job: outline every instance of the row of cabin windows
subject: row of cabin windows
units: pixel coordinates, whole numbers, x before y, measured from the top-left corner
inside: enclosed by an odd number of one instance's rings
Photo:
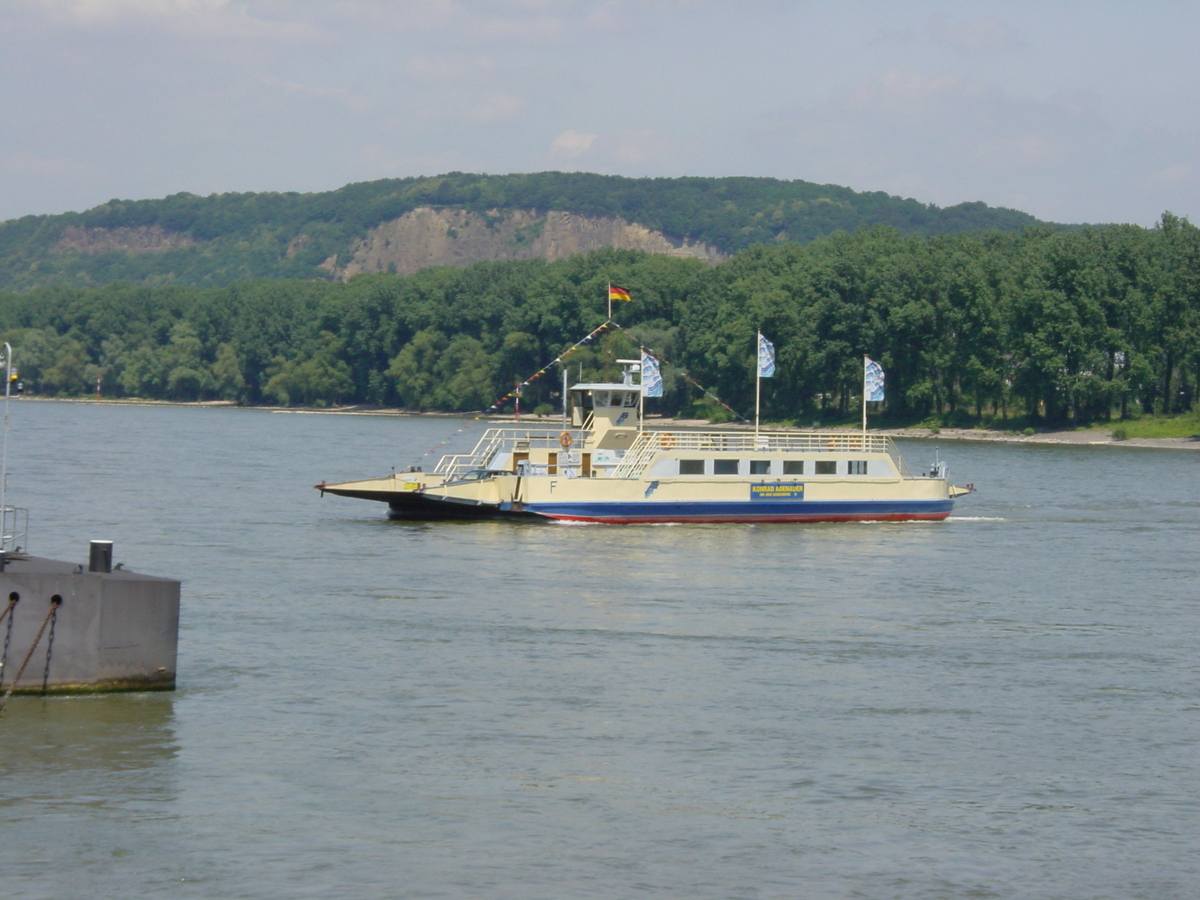
[[[805,460],[749,460],[748,473],[752,475],[805,475]],[[741,461],[736,459],[713,459],[712,464],[712,475],[739,475]],[[679,459],[679,475],[706,475],[706,459]],[[830,461],[814,461],[813,475],[838,475],[838,461]],[[868,460],[849,460],[846,464],[845,475],[866,475],[868,471]]]

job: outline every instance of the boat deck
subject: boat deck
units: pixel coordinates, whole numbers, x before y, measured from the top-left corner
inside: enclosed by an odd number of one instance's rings
[[[891,438],[886,436],[831,432],[728,431],[670,430],[640,431],[608,478],[638,478],[658,455],[665,452],[782,454],[791,453],[859,453],[887,455],[903,479],[916,478],[904,461]],[[506,426],[487,429],[470,453],[444,456],[433,470],[435,474],[452,481],[473,470],[488,469],[493,460],[520,450],[538,449],[557,450],[564,432],[560,429],[534,429]],[[583,429],[568,429],[577,448],[586,434]]]

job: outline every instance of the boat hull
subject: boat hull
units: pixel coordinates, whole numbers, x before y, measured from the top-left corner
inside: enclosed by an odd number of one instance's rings
[[[432,474],[415,470],[363,481],[316,485],[320,491],[388,503],[391,518],[412,520],[513,518],[608,524],[669,523],[796,523],[872,521],[938,521],[949,517],[956,497],[970,490],[951,486],[941,470],[915,477],[886,437],[790,433],[683,433],[631,432],[627,450],[602,447],[608,433],[575,442],[569,432],[553,435],[494,428],[482,436],[473,454],[444,458]],[[587,451],[565,450],[575,443],[587,445]]]
[[[700,523],[785,523],[875,521],[938,521],[947,518],[952,510],[953,500],[927,501],[805,501],[771,504],[771,509],[764,509],[762,503],[746,502],[642,503],[563,503],[526,506],[523,511],[564,522],[591,522],[611,524]]]

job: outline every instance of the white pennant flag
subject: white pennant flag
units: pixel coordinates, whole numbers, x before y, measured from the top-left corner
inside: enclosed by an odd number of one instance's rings
[[[864,382],[865,388],[865,400],[875,402],[884,401],[885,392],[885,373],[881,366],[868,358],[864,358],[865,362]]]
[[[658,359],[643,350],[641,356],[641,382],[643,396],[648,398],[663,397],[663,383]]]
[[[775,349],[773,344],[760,332],[758,335],[759,342],[758,351],[758,377],[765,378],[774,376],[776,367],[775,358]]]

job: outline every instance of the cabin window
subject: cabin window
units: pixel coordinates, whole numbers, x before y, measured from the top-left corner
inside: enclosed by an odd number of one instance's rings
[[[848,462],[848,474],[853,475],[867,475],[867,460],[852,460]]]
[[[836,461],[815,461],[815,474],[820,475],[835,475],[837,466]]]
[[[603,408],[609,406],[610,391],[597,391],[593,393],[593,400],[596,408]]]
[[[770,460],[752,460],[750,463],[750,474],[755,475],[765,475],[770,474]]]
[[[704,460],[700,459],[696,460],[686,459],[681,459],[679,462],[679,475],[705,475]]]
[[[624,400],[623,405],[627,408],[633,408],[637,406],[637,399],[638,395],[633,393],[628,393],[624,395]]]
[[[738,474],[738,460],[734,459],[714,459],[714,475],[734,475]]]
[[[804,460],[785,460],[783,463],[783,475],[804,475]]]

